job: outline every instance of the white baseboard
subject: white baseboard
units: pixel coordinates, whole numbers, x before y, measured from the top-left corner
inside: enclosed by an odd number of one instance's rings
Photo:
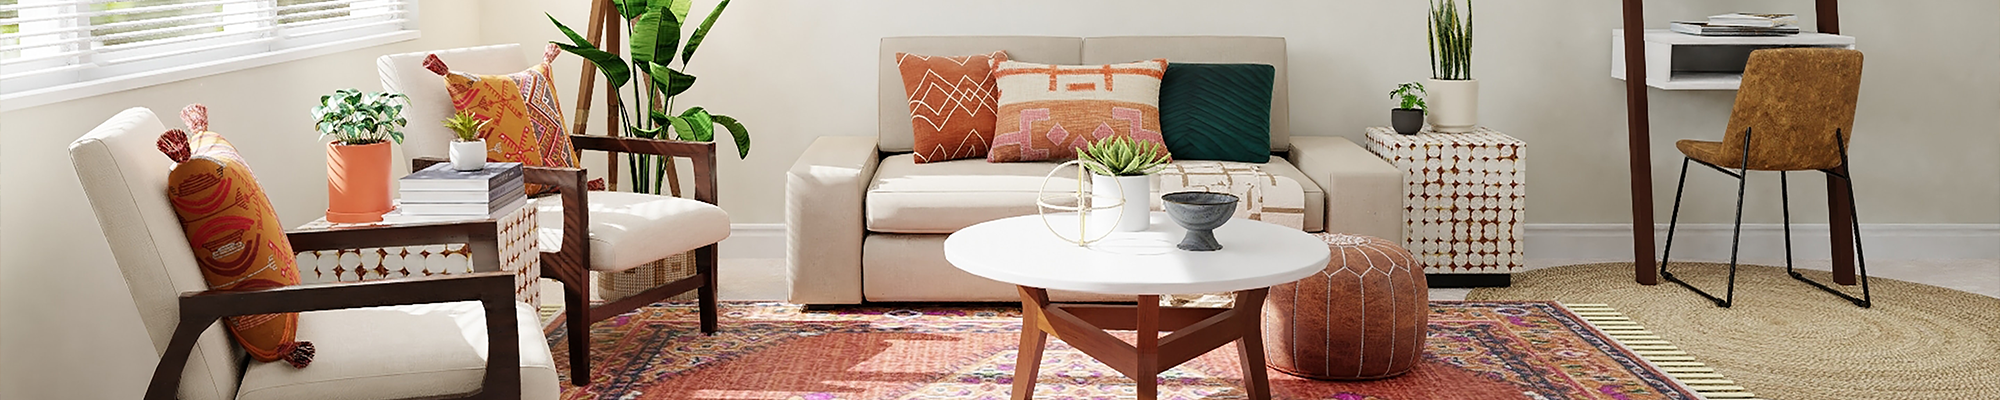
[[[2000,259],[2000,224],[1862,224],[1863,251],[1870,260],[1967,259]],[[1530,259],[1594,260],[1630,260],[1632,256],[1632,232],[1628,224],[1527,224],[1526,229],[1526,256]],[[721,258],[784,258],[786,236],[785,225],[777,223],[755,224],[733,224],[731,237],[722,242]],[[1674,259],[1692,261],[1728,261],[1732,225],[1724,224],[1686,224],[1678,229],[1674,244]],[[1782,224],[1744,224],[1741,260],[1749,262],[1783,261]],[[1796,260],[1830,259],[1827,224],[1793,224],[1793,247]],[[1663,223],[1656,228],[1656,245],[1664,248],[1667,227]]]

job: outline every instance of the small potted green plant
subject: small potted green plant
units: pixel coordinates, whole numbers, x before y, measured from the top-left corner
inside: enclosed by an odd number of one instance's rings
[[[1405,82],[1398,85],[1390,94],[1390,98],[1399,100],[1400,106],[1391,110],[1392,126],[1397,133],[1408,135],[1415,134],[1421,130],[1424,122],[1426,104],[1424,97],[1425,92],[1422,84],[1415,82]]]
[[[448,155],[449,161],[453,169],[460,171],[470,171],[481,170],[485,167],[487,149],[481,134],[484,129],[491,121],[483,118],[478,118],[470,114],[461,111],[442,121],[443,125],[455,133],[454,141],[449,144]]]
[[[354,89],[342,89],[321,98],[319,104],[312,109],[320,139],[334,137],[328,144],[328,189],[329,201],[326,216],[331,223],[359,223],[380,221],[382,215],[392,210],[389,188],[391,157],[390,142],[401,143],[403,136],[401,129],[407,122],[401,115],[404,95],[396,93],[364,93]]]
[[[1150,200],[1148,196],[1150,189],[1150,175],[1164,168],[1170,157],[1163,145],[1139,140],[1124,136],[1116,136],[1094,142],[1078,153],[1079,158],[1095,162],[1081,164],[1092,172],[1092,192],[1097,193],[1112,192],[1119,193],[1124,202],[1115,230],[1129,232],[1149,229]]]

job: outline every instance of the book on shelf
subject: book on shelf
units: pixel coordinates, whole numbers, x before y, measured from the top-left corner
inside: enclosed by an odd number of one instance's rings
[[[1794,14],[1784,13],[1731,13],[1712,16],[1708,17],[1707,25],[1716,26],[1739,27],[1773,28],[1792,26],[1796,24],[1797,18]]]
[[[497,202],[513,194],[518,195],[524,192],[524,182],[520,180],[511,180],[492,190],[401,190],[399,198],[404,204],[445,203],[478,203]]]
[[[486,192],[499,189],[511,182],[517,183],[523,180],[523,170],[518,162],[487,162],[484,169],[471,171],[458,171],[453,169],[449,163],[437,163],[399,179],[401,191],[440,191],[463,190]]]
[[[486,202],[458,203],[403,203],[399,205],[404,215],[450,215],[473,216],[499,216],[508,214],[526,205],[527,199],[524,192],[515,191],[510,197],[500,201]]]
[[[1779,36],[1792,35],[1800,33],[1800,29],[1794,26],[1778,27],[1752,27],[1730,26],[1717,26],[1706,22],[1690,21],[1673,21],[1668,28],[1672,31],[1685,34],[1705,36]]]

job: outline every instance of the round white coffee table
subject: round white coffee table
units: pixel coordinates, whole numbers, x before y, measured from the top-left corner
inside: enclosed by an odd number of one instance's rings
[[[1090,247],[1078,246],[1056,237],[1038,216],[1021,216],[985,222],[954,232],[945,241],[945,256],[955,267],[978,276],[1018,285],[1023,301],[1023,328],[1012,399],[1031,399],[1046,335],[1054,335],[1136,381],[1140,400],[1157,398],[1157,374],[1232,341],[1237,342],[1242,358],[1246,390],[1252,399],[1270,399],[1259,326],[1260,308],[1269,286],[1295,281],[1324,269],[1330,254],[1324,242],[1298,230],[1258,221],[1234,219],[1214,231],[1224,249],[1211,252],[1189,252],[1174,248],[1185,232],[1162,213],[1153,213],[1149,231],[1115,233]],[[1159,307],[1159,294],[1236,292],[1236,304],[1231,308]],[[1048,301],[1047,289],[1137,295],[1137,305],[1055,304]],[[1112,336],[1107,330],[1137,330],[1137,347]],[[1159,331],[1174,332],[1161,338]]]

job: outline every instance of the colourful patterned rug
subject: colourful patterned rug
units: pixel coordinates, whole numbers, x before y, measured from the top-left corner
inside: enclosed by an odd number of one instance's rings
[[[569,387],[566,370],[563,399],[1008,399],[1020,325],[1018,308],[992,307],[843,308],[832,311],[805,311],[792,304],[724,304],[721,332],[711,337],[697,333],[693,306],[661,303],[592,326],[593,384],[586,388]],[[1407,375],[1369,382],[1314,381],[1270,371],[1275,398],[1355,400],[1401,399],[1597,399],[1624,400],[1700,398],[1572,312],[1553,302],[1432,302],[1427,361]],[[1130,380],[1052,337],[1036,388],[1036,399],[1090,399],[1131,398],[1135,387]],[[1161,374],[1161,399],[1243,399],[1235,346],[1226,346]],[[559,328],[548,337],[558,361],[567,357],[566,342]]]

